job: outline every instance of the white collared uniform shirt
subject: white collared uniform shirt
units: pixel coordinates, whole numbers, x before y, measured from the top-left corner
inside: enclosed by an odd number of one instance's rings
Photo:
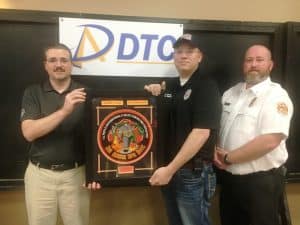
[[[222,113],[220,134],[219,143],[220,147],[230,151],[234,150],[252,140],[259,135],[275,133],[281,133],[286,137],[275,149],[258,159],[243,163],[230,165],[226,170],[233,174],[247,174],[260,171],[264,171],[280,167],[287,159],[288,155],[285,143],[285,140],[288,137],[290,121],[293,113],[293,105],[286,91],[278,84],[273,82],[268,78],[262,82],[246,90],[246,83],[239,83],[225,92],[222,98]]]

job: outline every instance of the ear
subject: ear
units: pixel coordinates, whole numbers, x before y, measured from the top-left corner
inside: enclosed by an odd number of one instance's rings
[[[201,62],[203,57],[203,53],[199,50],[199,57],[198,62],[200,63]]]
[[[270,59],[269,71],[271,72],[273,68],[274,64],[275,63],[271,60]]]

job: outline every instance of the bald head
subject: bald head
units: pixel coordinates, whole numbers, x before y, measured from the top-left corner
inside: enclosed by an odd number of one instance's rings
[[[263,45],[254,45],[250,47],[249,47],[246,52],[245,54],[245,58],[250,55],[254,55],[253,54],[264,56],[267,59],[271,60],[272,58],[270,50],[265,46]]]
[[[273,67],[273,63],[271,54],[270,50],[266,47],[262,45],[254,45],[247,49],[245,55],[243,68],[246,84],[247,82],[248,86],[252,86],[263,81],[267,78],[268,78]]]

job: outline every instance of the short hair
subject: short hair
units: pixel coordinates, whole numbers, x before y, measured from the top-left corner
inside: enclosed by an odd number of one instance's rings
[[[46,56],[47,58],[46,54],[48,50],[53,49],[62,49],[68,51],[70,58],[71,62],[72,60],[72,53],[70,49],[65,44],[59,43],[55,43],[57,44],[53,44],[48,46],[44,48],[44,58],[45,62],[47,60]]]

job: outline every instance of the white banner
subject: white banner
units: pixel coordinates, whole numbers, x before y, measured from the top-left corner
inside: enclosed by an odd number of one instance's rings
[[[183,32],[183,24],[158,23],[122,21],[100,20],[69,18],[59,18],[59,41],[67,46],[71,49],[74,66],[72,74],[77,75],[117,76],[161,77],[170,77],[177,76],[177,72],[173,62],[173,50],[172,45]]]

